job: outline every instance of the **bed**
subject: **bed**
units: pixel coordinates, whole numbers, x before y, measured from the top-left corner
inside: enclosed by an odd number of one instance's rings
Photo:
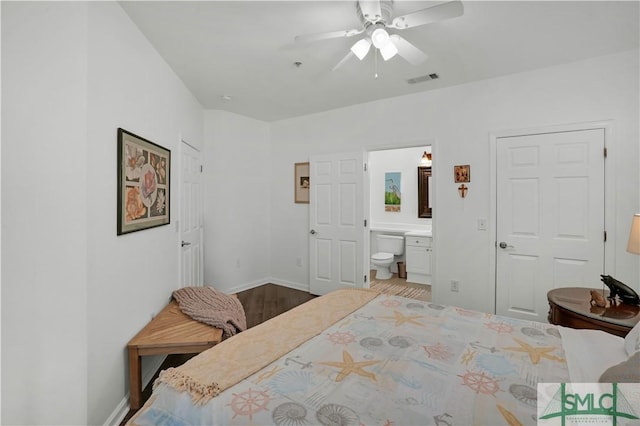
[[[525,321],[383,294],[371,290],[345,289],[315,299],[233,337],[191,359],[182,366],[162,371],[150,399],[130,421],[130,425],[300,425],[311,424],[334,425],[470,425],[537,424],[537,383],[596,382],[605,369],[630,359],[623,338],[592,330],[574,330],[542,323]],[[591,357],[584,357],[586,347]],[[640,334],[637,326],[631,333]]]

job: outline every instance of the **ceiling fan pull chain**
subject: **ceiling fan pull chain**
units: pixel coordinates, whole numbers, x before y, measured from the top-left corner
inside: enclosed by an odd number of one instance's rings
[[[378,49],[375,49],[374,64],[374,79],[376,79],[378,78],[378,74],[377,70],[378,68]]]

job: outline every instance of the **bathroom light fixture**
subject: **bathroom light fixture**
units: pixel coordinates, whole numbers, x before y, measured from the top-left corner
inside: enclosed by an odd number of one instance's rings
[[[421,158],[420,163],[421,166],[431,166],[432,156],[432,154],[425,151],[424,152]]]

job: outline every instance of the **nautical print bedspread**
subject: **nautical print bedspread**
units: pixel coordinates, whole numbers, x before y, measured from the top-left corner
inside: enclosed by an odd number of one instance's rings
[[[303,425],[307,424],[338,425],[465,425],[536,424],[536,382],[569,382],[567,367],[559,332],[551,325],[508,318],[394,296],[381,295],[281,358],[201,406],[195,406],[188,394],[178,392],[166,384],[160,385],[149,402],[131,423],[141,425]]]

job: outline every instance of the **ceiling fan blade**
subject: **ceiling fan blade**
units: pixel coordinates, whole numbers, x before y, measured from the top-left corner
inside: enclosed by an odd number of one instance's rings
[[[399,55],[413,65],[418,65],[426,61],[428,57],[425,53],[403,38],[396,34],[390,35],[390,39],[397,49]]]
[[[464,12],[464,8],[462,2],[459,0],[456,0],[444,3],[401,16],[396,17],[388,27],[399,29],[404,29],[422,25],[459,16],[461,16]]]
[[[297,43],[305,43],[334,38],[347,37],[351,37],[355,35],[361,34],[364,30],[364,29],[356,29],[337,31],[296,36],[294,40]]]
[[[381,8],[380,4],[380,0],[359,0],[358,3],[363,16],[367,21],[374,23],[380,20],[382,16]]]
[[[332,71],[334,71],[341,67],[350,59],[355,56],[353,52],[350,50],[344,58],[337,64],[332,68]]]

